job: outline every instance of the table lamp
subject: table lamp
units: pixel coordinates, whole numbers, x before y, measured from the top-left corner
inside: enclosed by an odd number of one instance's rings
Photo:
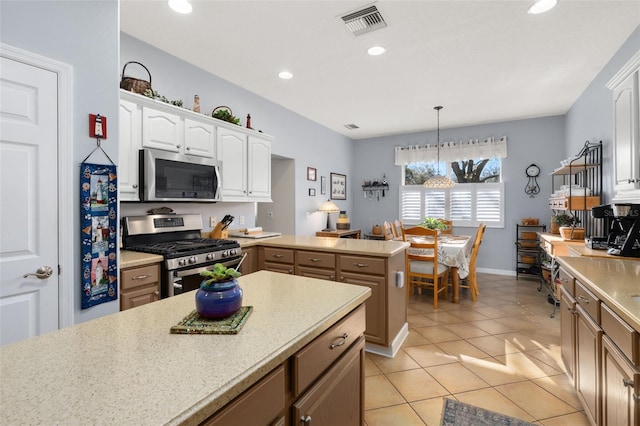
[[[329,231],[331,230],[330,225],[330,214],[334,212],[339,212],[340,210],[338,206],[336,205],[329,199],[320,206],[318,210],[322,212],[327,212],[327,220],[326,229],[323,229],[323,231]]]

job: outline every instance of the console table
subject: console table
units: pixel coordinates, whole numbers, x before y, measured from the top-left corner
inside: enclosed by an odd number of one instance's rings
[[[361,239],[361,229],[352,229],[350,230],[338,230],[320,231],[316,232],[316,237],[323,237],[344,238],[348,238]]]

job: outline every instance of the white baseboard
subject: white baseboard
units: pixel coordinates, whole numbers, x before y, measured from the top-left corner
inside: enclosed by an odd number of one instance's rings
[[[386,347],[372,343],[366,343],[365,347],[365,351],[390,358],[394,358],[397,353],[404,342],[408,336],[408,323],[404,323],[400,330],[394,339],[389,347]]]
[[[516,276],[516,271],[514,270],[489,269],[486,268],[477,268],[476,271],[478,272],[492,274],[499,275],[512,276]]]

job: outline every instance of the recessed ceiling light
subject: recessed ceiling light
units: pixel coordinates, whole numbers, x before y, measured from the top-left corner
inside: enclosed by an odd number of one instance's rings
[[[293,75],[291,72],[287,71],[282,71],[277,75],[282,79],[290,79],[294,76]]]
[[[188,0],[169,0],[168,3],[169,7],[173,10],[178,13],[185,14],[191,13],[192,11],[192,6],[189,2]]]
[[[531,14],[540,14],[548,11],[557,5],[557,0],[538,0],[529,8],[528,13]]]
[[[367,53],[372,56],[377,56],[383,54],[386,50],[384,47],[380,46],[373,46],[367,50]]]

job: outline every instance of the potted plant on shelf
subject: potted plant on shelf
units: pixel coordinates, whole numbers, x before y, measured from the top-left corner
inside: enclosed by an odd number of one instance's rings
[[[584,233],[584,228],[578,227],[580,223],[580,219],[575,216],[567,214],[561,214],[559,215],[555,215],[552,219],[552,223],[554,223],[558,226],[558,230],[560,234],[564,240],[580,239],[584,239],[585,231]]]
[[[425,217],[418,225],[425,228],[438,230],[438,232],[447,229],[448,225],[444,223],[441,219],[437,218]]]
[[[223,265],[218,263],[214,265],[213,270],[207,270],[200,272],[201,276],[205,277],[196,293],[196,310],[202,317],[215,319],[227,317],[239,310],[242,305],[242,297],[243,293],[236,279],[242,274],[233,268],[227,268]]]

